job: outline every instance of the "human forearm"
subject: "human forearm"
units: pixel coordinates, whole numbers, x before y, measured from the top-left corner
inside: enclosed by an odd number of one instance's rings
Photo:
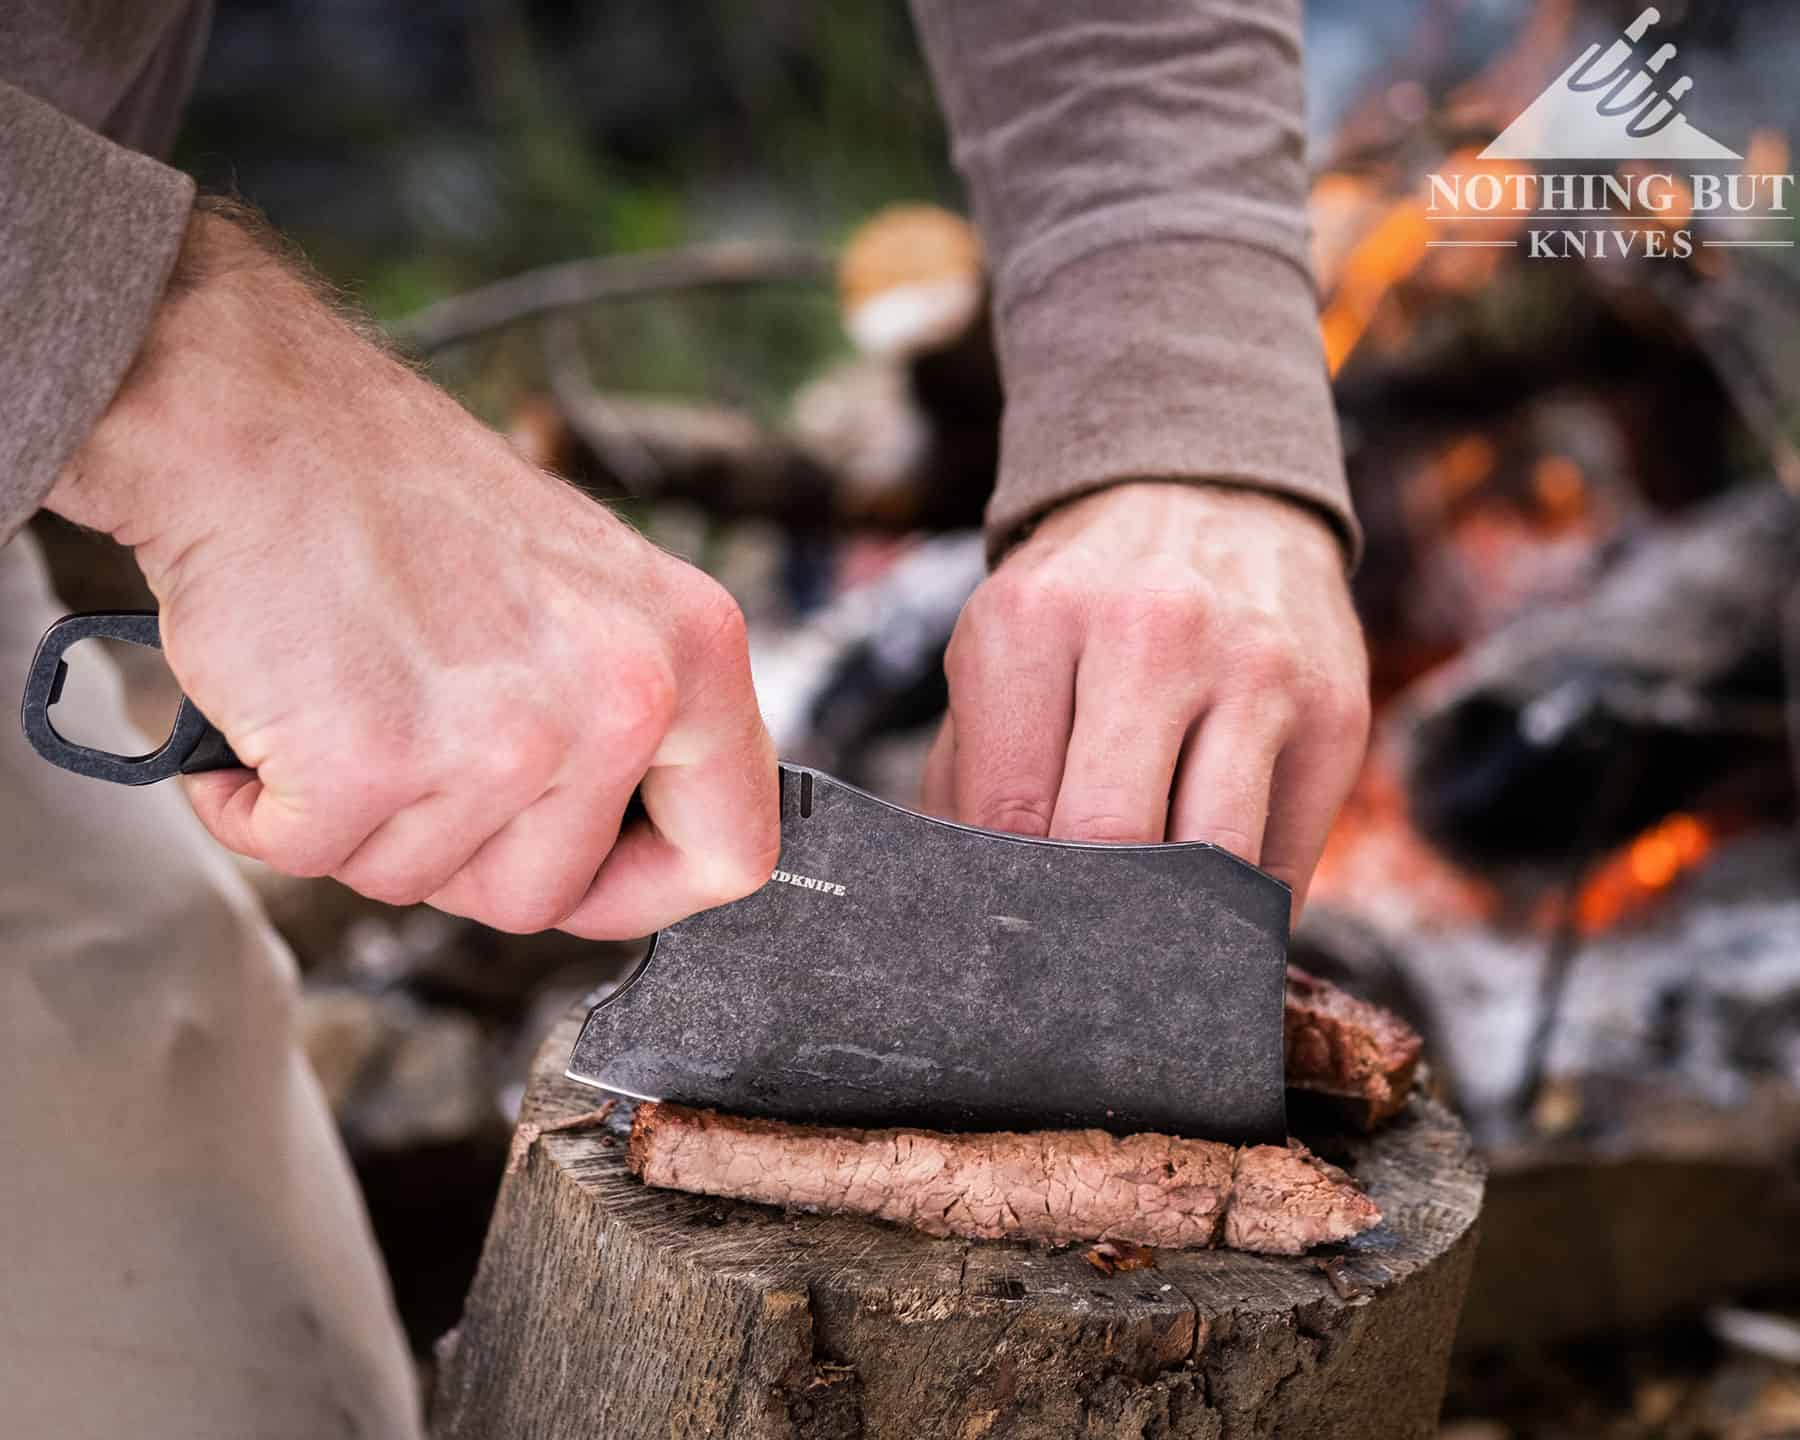
[[[753,700],[741,613],[716,583],[647,542],[603,507],[526,463],[503,439],[363,334],[286,258],[229,220],[199,213],[130,375],[61,474],[50,499],[57,511],[130,544],[159,603],[163,648],[177,678],[248,768],[194,777],[188,785],[201,819],[225,845],[293,874],[328,875],[392,904],[425,902],[511,930],[564,927],[586,935],[637,935],[752,890],[766,878],[778,845],[774,754]]]
[[[183,174],[106,141],[49,106],[10,86],[0,85],[0,197],[5,197],[4,243],[0,243],[0,416],[0,543],[13,533],[43,501],[64,466],[108,405],[139,348],[182,240],[194,189]]]
[[[1145,479],[1231,484],[1296,500],[1331,524],[1348,555],[1359,536],[1346,494],[1333,405],[1320,356],[1313,294],[1286,261],[1240,245],[1189,238],[1126,245],[1070,263],[1014,311],[1000,338],[1007,380],[1002,478],[987,512],[992,549],[1001,554],[1050,510],[1093,490]]]
[[[1298,0],[1248,6],[1215,0],[1127,0],[1100,8],[1058,0],[913,0],[989,257],[1008,400],[1002,468],[989,521],[999,551],[1053,506],[1086,491],[1134,479],[1223,480],[1286,494],[1324,512],[1353,551],[1356,544],[1316,326],[1307,254]]]
[[[222,451],[239,447],[245,472],[266,464],[257,448],[337,407],[354,406],[360,393],[397,373],[401,368],[376,345],[365,344],[323,299],[315,277],[281,253],[282,243],[255,213],[231,203],[203,199],[187,214],[178,251],[129,369],[62,468],[44,501],[46,508],[134,548],[153,585],[160,579],[164,549],[193,544],[196,528],[228,513],[233,501],[220,491]],[[310,500],[330,504],[325,488],[336,476],[322,477]],[[428,386],[421,393],[454,412],[454,402]],[[295,373],[323,348],[333,361]],[[258,499],[277,502],[279,493],[263,493]],[[193,452],[181,439],[200,442]]]

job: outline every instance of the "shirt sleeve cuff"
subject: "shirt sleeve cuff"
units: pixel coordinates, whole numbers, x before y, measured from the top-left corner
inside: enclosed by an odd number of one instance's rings
[[[48,494],[64,464],[108,405],[133,361],[179,252],[193,200],[194,184],[186,175],[111,142],[13,87],[0,85],[0,194],[6,197],[5,241],[0,246],[0,332],[6,335],[7,354],[0,366],[0,544],[21,527]]]
[[[1292,260],[1237,241],[1181,238],[1119,244],[1071,263],[1010,302],[1002,294],[998,328],[1006,396],[999,481],[986,518],[991,551],[997,558],[1049,509],[1081,494],[1128,481],[1151,479],[1234,484],[1288,497],[1317,511],[1339,532],[1350,566],[1360,558],[1361,533],[1351,508],[1311,282]]]

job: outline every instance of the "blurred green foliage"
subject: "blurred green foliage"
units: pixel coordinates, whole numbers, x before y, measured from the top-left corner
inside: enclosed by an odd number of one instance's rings
[[[221,0],[212,44],[176,159],[210,187],[234,190],[265,209],[331,279],[388,323],[432,301],[529,267],[566,259],[731,238],[785,238],[830,245],[879,205],[904,198],[957,202],[940,119],[901,0],[792,0],[770,7],[704,0],[651,8],[636,0],[478,0],[428,7],[333,0]],[[844,344],[829,293],[791,286],[733,296],[678,297],[605,306],[580,317],[594,376],[604,386],[728,398],[768,413]],[[524,328],[439,359],[438,372],[492,419],[543,377],[536,336]]]

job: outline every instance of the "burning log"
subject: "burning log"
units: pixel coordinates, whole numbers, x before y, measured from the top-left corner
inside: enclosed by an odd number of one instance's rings
[[[1624,842],[1664,815],[1685,808],[1727,775],[1762,804],[1791,796],[1781,633],[1800,548],[1800,504],[1774,484],[1762,484],[1731,493],[1630,549],[1583,601],[1536,608],[1427,680],[1407,707],[1409,799],[1420,828],[1452,853],[1478,861],[1543,859],[1595,853]]]
[[[1385,1223],[1337,1248],[1330,1261],[1210,1250],[1157,1250],[1152,1265],[1120,1243],[1131,1264],[1095,1265],[1085,1247],[1053,1252],[1010,1243],[935,1238],[860,1218],[786,1214],[768,1207],[646,1187],[630,1174],[623,1134],[582,1124],[595,1095],[560,1074],[582,1014],[575,1011],[546,1040],[523,1107],[518,1162],[507,1177],[461,1326],[443,1344],[431,1429],[444,1440],[522,1433],[542,1437],[724,1435],[743,1440],[810,1435],[1007,1436],[1020,1440],[1166,1435],[1172,1440],[1305,1434],[1325,1440],[1424,1440],[1433,1434],[1458,1307],[1472,1255],[1482,1174],[1456,1121],[1422,1098],[1374,1136],[1309,1134],[1310,1145],[1352,1174]],[[1241,1196],[1246,1214],[1270,1212],[1263,1198]]]
[[[1311,907],[1296,939],[1316,959],[1395,999],[1430,1038],[1433,1066],[1484,1145],[1492,1168],[1479,1257],[1459,1342],[1483,1347],[1641,1329],[1730,1297],[1800,1282],[1800,1194],[1792,1163],[1800,1148],[1800,851],[1782,828],[1712,838],[1696,817],[1678,817],[1651,828],[1590,874],[1564,909],[1571,944],[1560,999],[1546,1016],[1540,1009],[1541,978],[1555,957],[1543,930],[1502,915],[1447,914],[1432,922],[1373,909],[1354,921],[1338,913],[1350,892]],[[1534,1035],[1544,1023],[1542,1085],[1532,1059]]]
[[[870,1216],[938,1236],[1065,1243],[1076,1240],[1119,1241],[1158,1247],[1217,1247],[1295,1256],[1317,1245],[1350,1239],[1380,1223],[1380,1211],[1343,1173],[1300,1146],[1239,1146],[1150,1134],[1116,1137],[1101,1131],[953,1134],[915,1129],[855,1129],[794,1124],[650,1102],[637,1107],[627,1159],[633,1173],[652,1186],[761,1202],[810,1213]]]

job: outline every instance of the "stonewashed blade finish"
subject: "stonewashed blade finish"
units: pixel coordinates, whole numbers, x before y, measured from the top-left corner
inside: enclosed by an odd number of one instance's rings
[[[1152,1130],[1244,1143],[1284,1139],[1283,994],[1290,891],[1278,881],[1214,845],[1107,846],[1024,839],[942,822],[893,806],[816,771],[782,766],[782,856],[777,876],[755,894],[662,931],[637,973],[591,1010],[568,1064],[569,1077],[620,1094],[813,1122],[920,1125],[943,1129],[1104,1127],[1118,1132]]]

